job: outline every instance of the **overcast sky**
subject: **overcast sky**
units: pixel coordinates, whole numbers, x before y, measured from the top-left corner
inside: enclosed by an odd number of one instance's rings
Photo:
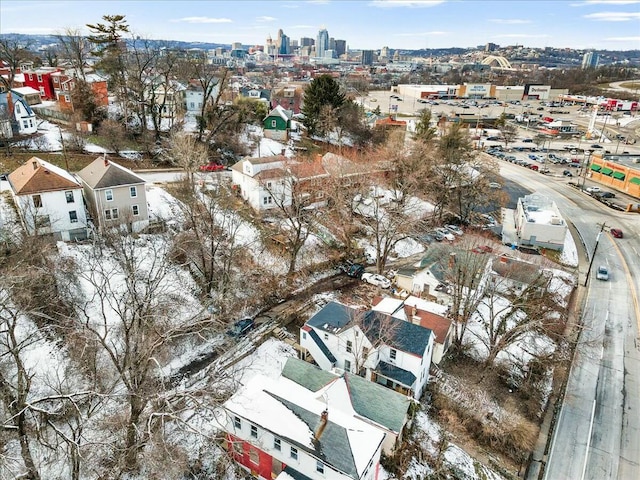
[[[2,0],[0,4],[0,33],[56,34],[67,28],[84,28],[86,24],[99,22],[104,14],[123,14],[135,35],[156,39],[210,42],[228,44],[238,41],[245,45],[263,45],[267,37],[276,38],[279,28],[294,41],[304,37],[316,38],[318,30],[324,26],[332,38],[346,40],[350,49],[378,49],[384,46],[403,49],[454,47],[471,47],[492,42],[501,45],[518,44],[533,47],[560,47],[619,50],[640,49],[640,0],[576,0],[572,1],[544,0],[523,1],[513,0],[492,1],[470,0],[342,0],[252,1],[246,0],[224,1],[134,1],[50,0],[46,1]]]

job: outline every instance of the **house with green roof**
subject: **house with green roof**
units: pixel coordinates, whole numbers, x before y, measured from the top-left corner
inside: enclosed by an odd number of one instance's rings
[[[316,394],[316,398],[326,400],[331,406],[339,406],[342,411],[350,413],[382,431],[387,435],[383,444],[383,452],[390,456],[396,447],[401,444],[403,432],[410,419],[411,400],[407,396],[396,392],[356,375],[346,372],[341,375],[323,370],[316,366],[302,360],[292,357],[287,359],[282,372],[282,376]]]
[[[287,141],[289,137],[289,132],[291,128],[291,120],[293,115],[292,111],[284,109],[282,106],[278,105],[274,108],[273,108],[263,120],[264,137],[279,141]]]

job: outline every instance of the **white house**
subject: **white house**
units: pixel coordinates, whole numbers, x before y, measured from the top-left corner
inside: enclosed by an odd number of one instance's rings
[[[285,166],[287,159],[281,155],[258,158],[248,158],[240,161],[232,166],[232,183],[238,187],[243,199],[248,202],[256,212],[266,211],[281,206],[290,206],[292,202],[292,192],[293,182],[290,174],[286,173]]]
[[[219,92],[219,83],[216,83],[214,87],[212,88],[208,98],[205,99],[204,89],[198,81],[192,81],[187,87],[185,93],[186,111],[189,113],[199,113],[202,111],[202,107],[205,102],[216,98]]]
[[[384,313],[371,310],[363,311],[331,301],[302,326],[300,333],[300,344],[313,358],[320,367],[325,370],[335,369],[358,374],[372,381],[417,399],[421,396],[427,383],[433,350],[434,338],[432,331],[419,325],[398,319]]]
[[[145,180],[129,170],[111,161],[106,157],[99,157],[83,169],[77,174],[82,183],[86,199],[95,221],[100,229],[124,226],[131,232],[139,232],[148,226],[149,222],[148,206],[146,197]]]
[[[337,407],[345,413],[356,417],[377,428],[385,434],[385,439],[383,443],[383,452],[388,455],[392,455],[395,449],[401,444],[405,427],[409,422],[411,401],[407,396],[396,392],[354,374],[346,373],[340,374],[323,370],[305,361],[295,358],[288,358],[282,371],[282,376],[314,393],[315,398],[323,400],[332,406]]]
[[[226,434],[225,446],[236,462],[255,478],[266,479],[278,478],[284,472],[284,478],[320,480],[376,480],[380,473],[380,458],[385,432],[356,417],[343,412],[338,404],[328,404],[314,393],[285,378],[273,379],[258,375],[254,377],[228,400],[216,413],[217,422]]]
[[[25,99],[17,95],[12,95],[13,110],[13,114],[17,127],[19,135],[29,135],[37,132],[37,120],[35,114]]]
[[[9,174],[8,178],[14,200],[24,227],[28,234],[52,234],[58,240],[68,241],[87,238],[87,219],[82,194],[82,185],[74,176],[65,170],[36,157],[32,157],[26,163]]]

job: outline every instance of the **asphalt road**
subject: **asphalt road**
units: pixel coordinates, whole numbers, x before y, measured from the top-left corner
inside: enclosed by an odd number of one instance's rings
[[[525,184],[530,188],[555,200],[566,219],[574,223],[590,256],[595,247],[600,226],[604,221],[608,227],[623,228],[625,239],[613,239],[607,230],[600,236],[592,270],[588,281],[582,318],[582,330],[568,381],[565,397],[553,432],[551,448],[546,459],[545,480],[622,479],[640,479],[640,311],[638,307],[638,294],[640,287],[640,221],[638,214],[627,214],[610,210],[584,193],[568,186],[566,179],[541,175],[506,162],[500,162],[501,172],[504,177],[512,181]],[[595,272],[598,265],[606,265],[610,272],[610,281],[596,281]],[[586,265],[581,265],[579,283],[585,283]]]

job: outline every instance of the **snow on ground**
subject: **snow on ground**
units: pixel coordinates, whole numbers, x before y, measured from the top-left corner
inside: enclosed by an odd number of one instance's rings
[[[279,377],[286,362],[288,357],[297,357],[297,353],[293,347],[282,341],[273,338],[269,338],[257,348],[254,352],[237,363],[233,367],[234,372],[236,373],[240,383],[245,384],[257,375],[262,375],[274,379]]]
[[[5,192],[0,194],[0,240],[5,240],[15,242],[19,240],[22,234],[22,226],[13,206],[9,204],[12,200],[9,193],[10,189],[9,183],[4,181],[0,181],[0,192]]]
[[[154,186],[147,186],[146,191],[146,195],[149,211],[150,218],[155,218],[166,221],[182,221],[183,216],[180,206],[180,202],[175,198],[169,194],[164,189]]]
[[[445,447],[444,456],[444,465],[456,473],[455,478],[463,480],[503,480],[502,476],[476,460],[459,447],[453,443],[447,442]],[[438,425],[431,420],[425,412],[421,411],[416,416],[415,421],[418,429],[424,432],[427,441],[422,444],[431,455],[437,456],[438,452],[438,443],[440,440],[442,432]],[[407,472],[405,473],[403,478],[407,480],[422,480],[434,471],[429,466],[414,459]]]
[[[576,245],[570,232],[567,228],[563,249],[560,257],[560,261],[563,265],[573,267],[578,267],[578,255]]]
[[[549,283],[548,290],[550,294],[554,295],[554,300],[558,305],[567,308],[570,295],[577,285],[577,278],[574,274],[557,269],[549,269],[548,271],[552,276]]]
[[[495,326],[508,315],[506,322],[506,331],[510,331],[516,326],[516,322],[522,321],[526,317],[525,313],[520,310],[512,313],[509,300],[496,295],[493,299],[493,310],[488,303],[492,300],[489,296],[483,298],[476,311],[469,320],[464,338],[465,345],[469,347],[469,355],[481,362],[488,358],[489,352],[487,345],[489,322],[493,322]],[[521,366],[526,365],[537,356],[549,354],[555,350],[556,345],[549,337],[529,330],[516,341],[498,353],[495,362]]]

